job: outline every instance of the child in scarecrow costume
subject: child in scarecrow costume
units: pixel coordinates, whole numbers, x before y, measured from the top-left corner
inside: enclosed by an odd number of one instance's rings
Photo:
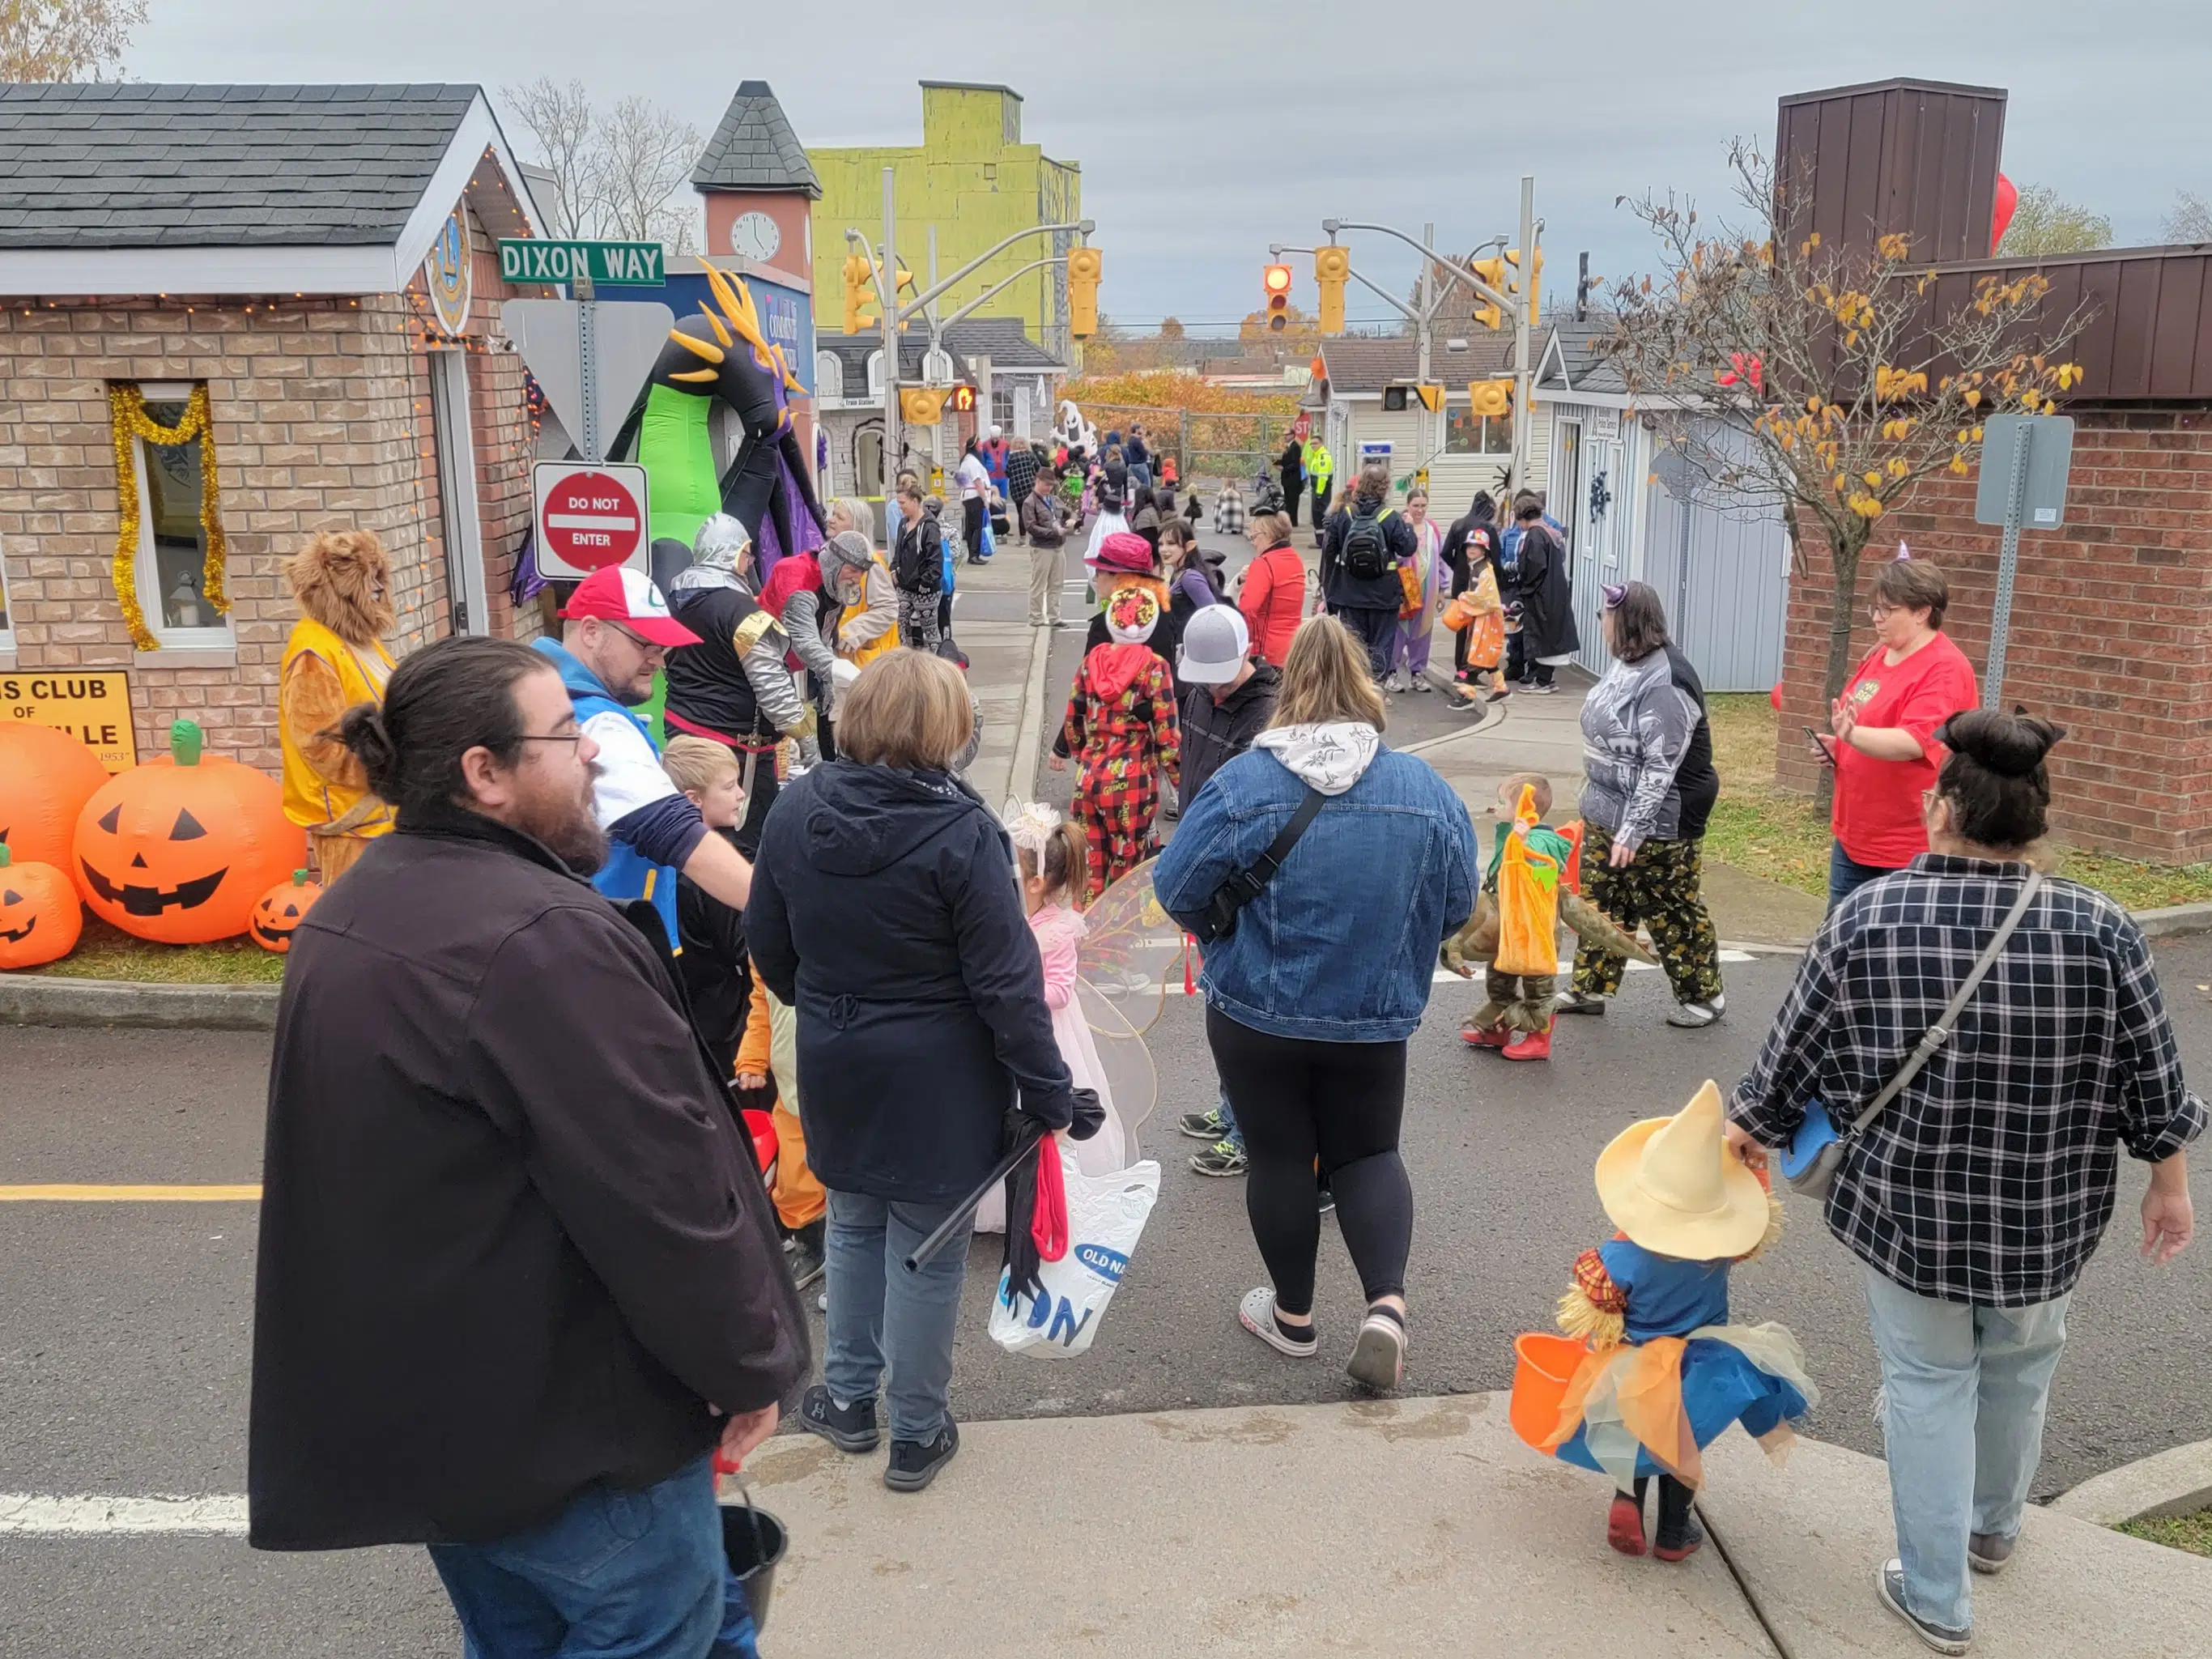
[[[1172,785],[1179,776],[1180,736],[1175,696],[1166,665],[1148,643],[1163,615],[1159,602],[1148,587],[1130,586],[1112,594],[1104,614],[1109,641],[1092,648],[1079,669],[1063,726],[1062,743],[1079,767],[1071,814],[1083,829],[1087,848],[1087,880],[1082,896],[1087,902],[1146,858],[1163,769]],[[1055,756],[1055,769],[1066,763]]]
[[[1532,1443],[1564,1461],[1611,1475],[1617,1487],[1608,1516],[1608,1543],[1626,1555],[1645,1553],[1644,1499],[1655,1476],[1660,1495],[1654,1554],[1679,1562],[1703,1542],[1690,1507],[1703,1479],[1700,1449],[1736,1421],[1778,1460],[1795,1438],[1789,1425],[1819,1400],[1795,1335],[1778,1323],[1743,1326],[1729,1323],[1729,1274],[1735,1263],[1752,1258],[1780,1235],[1781,1207],[1760,1178],[1725,1146],[1721,1095],[1710,1080],[1678,1115],[1638,1122],[1616,1137],[1598,1158],[1595,1178],[1603,1208],[1620,1231],[1612,1241],[1581,1255],[1558,1313],[1559,1328],[1588,1346],[1559,1401],[1555,1424]]]
[[[1578,896],[1580,823],[1553,830],[1540,822],[1553,802],[1549,780],[1537,774],[1520,774],[1504,781],[1494,812],[1499,818],[1494,851],[1473,917],[1443,948],[1443,965],[1465,977],[1474,963],[1486,963],[1486,1000],[1462,1023],[1462,1039],[1471,1047],[1499,1049],[1509,1060],[1539,1060],[1551,1058],[1559,959],[1556,939],[1559,921],[1607,951],[1649,962],[1655,960],[1644,947]]]
[[[319,532],[287,563],[286,576],[302,617],[289,633],[280,672],[279,724],[284,809],[289,819],[307,830],[322,882],[326,887],[349,869],[372,841],[392,830],[392,811],[369,791],[363,766],[335,738],[335,729],[348,708],[359,702],[380,702],[394,663],[380,638],[395,626],[389,560],[377,536],[365,530],[340,530]]]

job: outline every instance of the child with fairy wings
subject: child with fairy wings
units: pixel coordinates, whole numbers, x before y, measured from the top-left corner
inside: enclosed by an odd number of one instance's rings
[[[1148,856],[1163,770],[1172,786],[1179,775],[1180,734],[1175,693],[1166,665],[1148,644],[1163,616],[1159,602],[1148,587],[1128,586],[1114,592],[1103,611],[1109,641],[1091,649],[1077,674],[1063,726],[1062,744],[1079,766],[1071,814],[1082,828],[1087,848],[1087,881],[1081,897],[1087,902]],[[1068,761],[1056,753],[1050,764],[1063,770]]]
[[[1540,1450],[1613,1478],[1607,1541],[1624,1554],[1644,1554],[1646,1491],[1656,1478],[1658,1522],[1651,1552],[1663,1561],[1681,1561],[1704,1540],[1690,1508],[1704,1478],[1700,1450],[1736,1421],[1778,1459],[1795,1438],[1789,1425],[1819,1401],[1796,1337],[1781,1324],[1739,1325],[1730,1322],[1729,1271],[1779,1237],[1782,1210],[1761,1179],[1725,1146],[1721,1096],[1710,1080],[1679,1114],[1635,1123],[1606,1146],[1595,1169],[1599,1199],[1618,1232],[1577,1259],[1558,1316],[1559,1328],[1584,1345],[1559,1397],[1532,1398],[1540,1385],[1525,1345],[1516,1376],[1514,1422]],[[1530,1434],[1529,1419],[1549,1425]]]

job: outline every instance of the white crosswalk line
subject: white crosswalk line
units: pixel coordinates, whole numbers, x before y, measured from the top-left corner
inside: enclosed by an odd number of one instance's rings
[[[0,1493],[0,1535],[187,1534],[243,1536],[247,1532],[247,1500],[243,1496],[152,1497],[137,1498],[105,1495],[47,1495]]]

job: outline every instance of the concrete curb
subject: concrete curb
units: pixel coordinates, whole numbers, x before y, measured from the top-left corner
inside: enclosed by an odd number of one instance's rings
[[[279,987],[180,985],[8,975],[0,976],[0,1024],[20,1025],[250,1030],[274,1030]]]
[[[2132,912],[2133,918],[2146,937],[2156,939],[2212,931],[2212,902],[2200,902]]]
[[[1029,664],[1024,680],[1021,715],[1016,727],[1014,751],[1009,777],[1009,795],[1015,801],[1028,801],[1034,796],[1042,715],[1041,702],[1048,668],[1053,629],[1031,626]]]
[[[2126,1522],[2190,1515],[2212,1505],[2212,1439],[2181,1445],[2091,1478],[2052,1501],[2049,1509],[2075,1519],[2109,1528]]]

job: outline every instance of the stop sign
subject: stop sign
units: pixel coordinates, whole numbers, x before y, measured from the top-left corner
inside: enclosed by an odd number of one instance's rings
[[[630,465],[555,461],[538,463],[533,470],[537,556],[541,574],[551,578],[579,580],[604,568],[635,562],[642,569],[648,532],[647,477],[644,468]]]

